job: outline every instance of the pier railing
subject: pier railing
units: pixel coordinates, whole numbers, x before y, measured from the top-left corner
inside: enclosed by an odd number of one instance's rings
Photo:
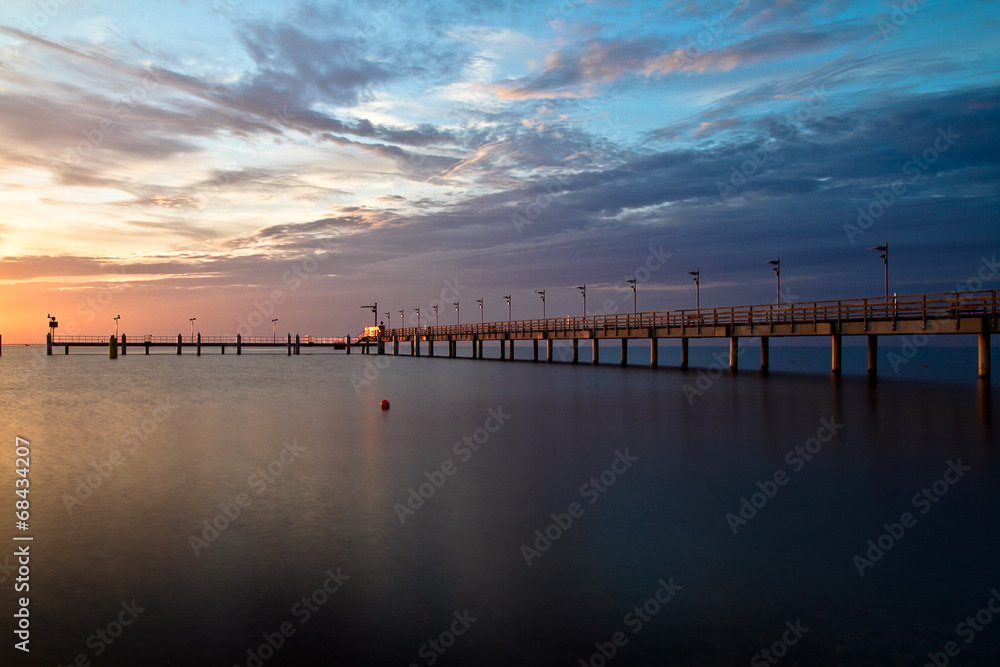
[[[944,321],[977,316],[992,319],[995,328],[997,317],[997,290],[985,291],[839,300],[835,300],[680,310],[509,321],[388,329],[387,336],[459,335],[532,334],[601,330],[605,332],[649,328],[691,328],[762,324],[806,324],[909,320]]]

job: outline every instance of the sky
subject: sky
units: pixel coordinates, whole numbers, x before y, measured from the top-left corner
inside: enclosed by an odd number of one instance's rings
[[[0,330],[4,343],[42,342],[49,313],[59,318],[61,334],[107,335],[116,323],[129,335],[189,333],[191,316],[204,334],[270,335],[271,330],[319,336],[354,335],[376,315],[393,326],[423,324],[466,322],[507,319],[507,294],[513,319],[541,318],[543,289],[547,317],[583,314],[580,285],[587,285],[587,315],[695,307],[694,270],[699,270],[702,307],[774,303],[776,278],[767,261],[780,257],[782,302],[881,296],[884,264],[872,246],[889,243],[889,292],[908,295],[1000,286],[1000,2],[911,0],[904,2],[709,0],[691,3],[587,0],[451,2],[402,0],[342,2],[3,0],[0,15]]]

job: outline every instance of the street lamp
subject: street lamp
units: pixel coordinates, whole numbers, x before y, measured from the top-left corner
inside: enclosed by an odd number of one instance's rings
[[[506,295],[502,298],[505,298],[508,306],[508,322],[512,321],[511,320],[511,295]]]
[[[116,329],[115,336],[116,340],[118,339],[120,315],[116,315],[114,319],[116,323]]]
[[[438,325],[438,317],[439,307],[436,303],[432,308],[435,314],[435,327],[439,326]]]
[[[385,318],[385,322],[389,322],[390,318],[390,313],[389,311],[385,311],[384,314]],[[391,322],[389,326],[391,327]]]
[[[582,294],[583,300],[583,314],[586,318],[586,284],[581,286],[577,286],[576,289],[580,290]]]
[[[399,310],[398,312],[400,316],[401,320],[401,328],[403,327],[404,323],[404,310]]]
[[[196,317],[191,317],[193,318],[189,318],[191,329],[191,339],[193,342],[194,338],[194,333],[193,331],[194,321],[196,321]]]
[[[771,264],[775,273],[777,282],[776,295],[776,304],[780,306],[780,256],[775,260],[771,260],[764,263]]]
[[[419,307],[418,307],[414,309],[418,316],[416,324],[417,327],[421,326],[420,309]]]
[[[543,320],[546,319],[545,298],[545,290],[535,290],[535,293],[540,295],[543,307]]]
[[[882,253],[880,256],[884,263],[885,297],[886,301],[888,301],[888,244],[887,242],[883,245],[870,248],[869,249],[878,251]]]
[[[696,310],[700,310],[700,269],[696,269],[696,270],[692,272],[688,272],[688,275],[692,275],[694,277],[694,281],[696,285]]]
[[[451,304],[455,306],[456,314],[456,325],[460,323],[460,302],[453,302],[455,303]]]
[[[276,322],[279,320],[276,318],[274,318],[270,321],[272,321],[272,343],[276,343]]]
[[[481,313],[481,325],[484,321],[484,314],[483,299],[481,298],[476,300],[476,301],[479,306]]]
[[[370,309],[373,313],[373,325],[378,326],[377,317],[377,301],[372,305],[367,305],[361,306],[361,308]]]
[[[637,298],[636,293],[637,279],[635,278],[625,281],[630,284],[633,292],[634,314],[638,313],[637,312]]]

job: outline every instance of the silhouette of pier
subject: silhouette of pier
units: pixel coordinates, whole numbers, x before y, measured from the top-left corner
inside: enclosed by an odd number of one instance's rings
[[[447,358],[458,358],[458,342],[472,342],[472,358],[483,359],[484,345],[498,343],[501,359],[513,359],[515,342],[531,342],[533,361],[541,361],[540,346],[544,345],[544,361],[552,362],[555,341],[572,341],[572,362],[579,362],[579,340],[591,340],[592,363],[599,364],[601,341],[620,340],[622,366],[628,363],[628,340],[644,339],[650,342],[650,366],[658,367],[658,344],[660,339],[680,339],[682,368],[687,368],[689,339],[728,338],[730,342],[729,368],[737,371],[740,337],[760,338],[760,367],[767,371],[769,364],[769,342],[772,337],[825,336],[831,340],[831,372],[841,373],[843,336],[866,336],[868,349],[868,373],[877,373],[878,336],[910,336],[921,346],[924,338],[945,335],[974,335],[978,337],[979,377],[990,376],[990,334],[998,333],[997,290],[772,304],[571,317],[384,329],[377,336],[353,341],[349,338],[318,338],[287,335],[286,339],[227,337],[171,337],[145,336],[132,340],[123,335],[114,345],[124,354],[130,346],[143,347],[148,355],[150,347],[174,347],[179,355],[184,348],[220,347],[223,354],[228,346],[240,354],[243,348],[285,348],[288,354],[298,354],[301,347],[333,347],[347,350],[360,345],[362,353],[386,354],[390,344],[392,354],[399,355],[401,343],[412,356],[421,356],[421,346],[426,344],[428,357],[446,358],[434,353],[435,342],[447,346]],[[71,346],[109,346],[107,337],[48,336],[48,354],[56,346],[64,346],[67,355]]]

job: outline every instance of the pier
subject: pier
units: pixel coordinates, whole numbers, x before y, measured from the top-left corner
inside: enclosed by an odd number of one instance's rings
[[[844,336],[866,336],[868,374],[877,374],[878,337],[904,335],[914,337],[948,335],[978,336],[979,377],[991,376],[990,335],[998,332],[997,291],[984,291],[819,301],[601,315],[385,329],[377,339],[319,338],[288,335],[285,339],[228,337],[173,337],[143,336],[133,341],[124,335],[113,345],[126,355],[128,347],[144,348],[146,355],[151,347],[175,347],[178,355],[186,348],[219,347],[223,354],[228,346],[240,354],[243,348],[284,348],[289,355],[298,354],[301,347],[343,347],[347,353],[359,345],[364,353],[399,354],[401,345],[413,356],[420,356],[425,344],[427,357],[458,358],[458,342],[471,342],[473,359],[483,359],[484,345],[499,345],[500,360],[513,359],[515,342],[532,343],[532,361],[552,362],[555,341],[572,341],[572,363],[579,363],[579,340],[591,340],[591,363],[599,364],[601,341],[621,341],[621,365],[627,364],[628,340],[649,340],[651,367],[658,367],[658,346],[660,339],[680,339],[682,369],[688,367],[688,344],[691,339],[723,338],[730,340],[729,370],[738,371],[739,338],[760,338],[760,369],[769,369],[769,342],[772,337],[828,337],[831,345],[831,372],[838,375],[842,370],[842,344]],[[67,355],[71,346],[109,346],[107,337],[50,336],[46,345],[49,355],[54,347],[63,346]],[[447,356],[434,354],[435,343],[447,348]]]

